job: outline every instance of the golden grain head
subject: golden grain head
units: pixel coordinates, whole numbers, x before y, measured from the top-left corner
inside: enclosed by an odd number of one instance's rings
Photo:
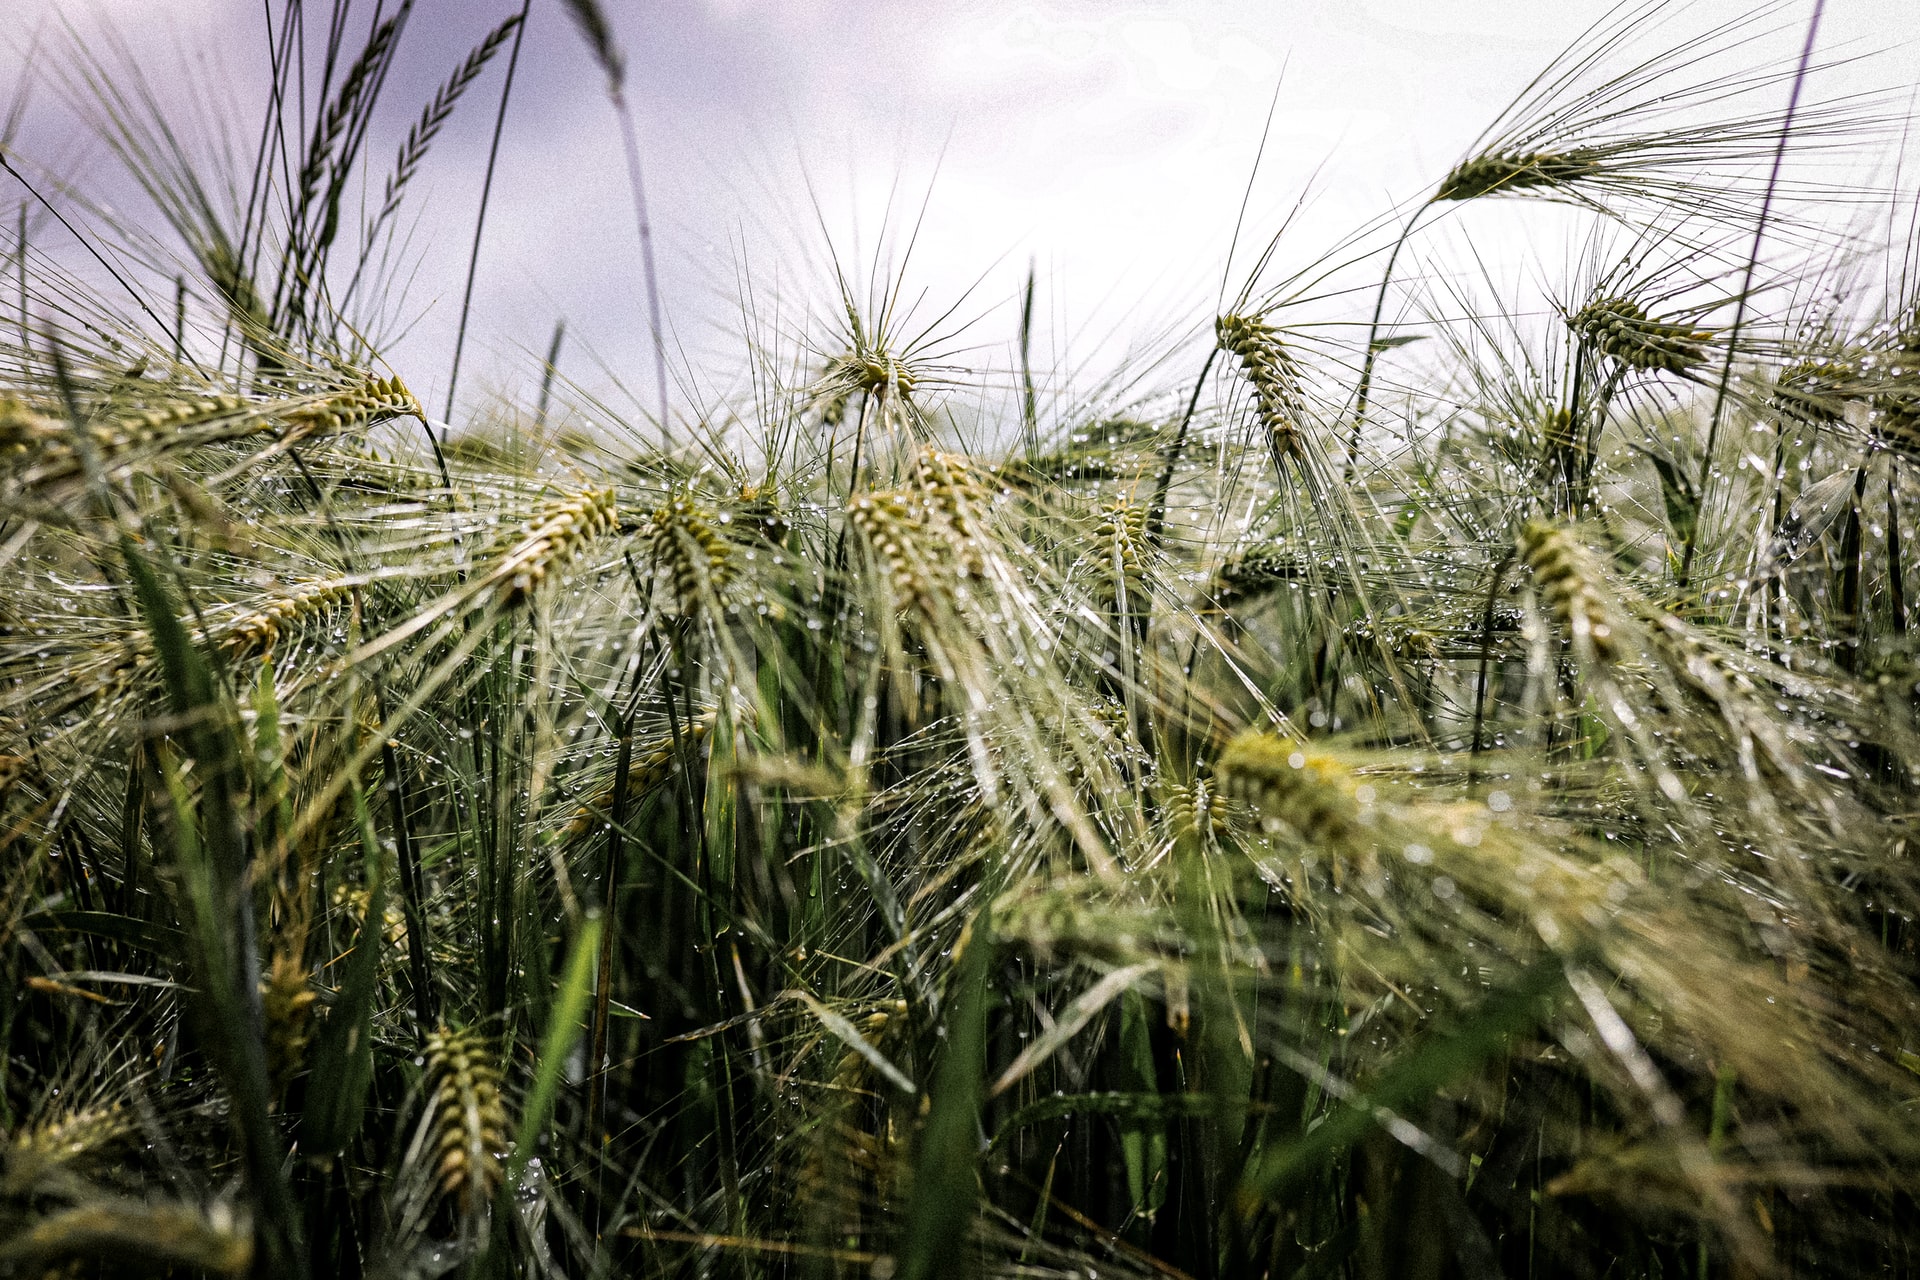
[[[425,1047],[432,1170],[440,1190],[468,1213],[485,1203],[499,1184],[508,1145],[508,1119],[496,1046],[493,1039],[472,1029],[440,1028],[428,1036]]]
[[[1536,518],[1523,525],[1517,542],[1520,556],[1532,574],[1557,624],[1579,647],[1590,644],[1594,657],[1605,662],[1618,656],[1618,638],[1607,604],[1594,582],[1583,549],[1568,531]]]
[[[1233,737],[1216,761],[1215,772],[1226,795],[1257,812],[1271,829],[1287,826],[1308,842],[1339,844],[1356,833],[1363,815],[1357,785],[1346,765],[1302,740],[1249,729]]]
[[[502,558],[490,575],[502,604],[518,604],[534,593],[548,578],[572,561],[588,543],[612,531],[616,524],[615,494],[611,488],[582,490],[562,496],[538,509],[523,527],[520,539]]]

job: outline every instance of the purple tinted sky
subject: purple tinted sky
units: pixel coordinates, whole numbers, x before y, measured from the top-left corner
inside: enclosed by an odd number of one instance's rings
[[[722,395],[736,370],[742,281],[750,279],[762,326],[834,305],[829,248],[862,276],[883,228],[900,244],[926,208],[908,279],[930,319],[977,283],[960,314],[983,317],[959,342],[985,349],[965,360],[1003,359],[1029,257],[1039,264],[1042,363],[1073,366],[1107,342],[1146,338],[1207,314],[1268,102],[1279,89],[1273,136],[1253,202],[1252,226],[1265,233],[1323,164],[1304,235],[1352,224],[1431,184],[1538,69],[1608,6],[1589,0],[1245,0],[874,3],[869,0],[606,0],[631,66],[673,337],[697,383],[676,399]],[[569,324],[565,370],[590,389],[607,390],[613,373],[650,405],[651,371],[638,254],[616,126],[601,79],[556,0],[536,0],[507,129],[479,281],[465,389],[526,392],[556,318]],[[63,42],[62,18],[83,33],[107,22],[125,36],[165,98],[205,85],[244,142],[266,81],[263,7],[253,0],[0,0],[11,17],[0,39],[0,87],[19,81],[28,58],[43,69]],[[436,146],[409,206],[416,264],[391,362],[438,411],[502,58],[472,92]],[[376,185],[412,115],[483,32],[515,7],[506,0],[419,0],[369,153]],[[1822,45],[1893,51],[1857,74],[1863,86],[1920,83],[1920,5],[1911,0],[1830,0]],[[52,91],[36,92],[20,148],[140,217],[138,200]],[[1675,30],[1704,26],[1749,7],[1735,0],[1707,0]]]

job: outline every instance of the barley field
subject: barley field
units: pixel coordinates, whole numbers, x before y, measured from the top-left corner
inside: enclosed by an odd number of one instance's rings
[[[533,397],[438,414],[377,335],[413,286],[396,251],[424,159],[455,113],[501,120],[530,7],[505,6],[399,133],[375,126],[413,5],[273,0],[275,95],[222,168],[139,74],[145,54],[68,37],[52,73],[145,200],[106,206],[0,135],[0,1237],[0,1276],[412,1277],[1651,1278],[1920,1276],[1920,631],[1907,555],[1920,505],[1920,225],[1908,90],[1861,91],[1828,73],[1874,53],[1820,42],[1821,3],[1770,4],[1721,24],[1657,0],[1609,9],[1426,185],[1328,241],[1254,211],[1211,254],[1219,304],[1069,396],[1033,357],[1034,277],[1008,367],[973,360],[959,299],[916,309],[913,271],[839,270],[824,297],[744,317],[729,370],[689,371],[660,290],[623,37],[645,18],[599,0],[541,0],[585,45],[624,143],[652,358],[623,373],[645,408],[616,412],[566,376],[556,331]]]

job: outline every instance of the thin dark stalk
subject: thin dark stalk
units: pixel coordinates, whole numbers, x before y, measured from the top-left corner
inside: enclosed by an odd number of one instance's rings
[[[186,299],[186,284],[183,276],[176,276],[174,324],[174,342],[173,357],[176,364],[182,361],[184,354]]]
[[[1035,270],[1031,261],[1024,291],[1020,330],[1020,357],[1023,392],[1023,427],[1026,447],[1030,457],[1037,453],[1038,446],[1036,397],[1031,368],[1031,345],[1035,288]]]
[[[560,318],[556,323],[544,365],[534,421],[536,430],[544,430],[548,415],[551,392],[557,369],[557,362],[560,352],[565,326],[565,320]]]
[[[623,144],[639,234],[656,369],[659,421],[663,437],[670,442],[669,405],[662,314],[652,234],[642,175],[636,128],[623,91],[616,85],[611,92],[612,101],[621,122]]]
[[[510,54],[490,147],[472,242],[447,390],[445,418],[451,420],[454,412],[458,376],[470,314],[472,298],[484,226],[513,84],[526,29],[532,0],[524,0]]]
[[[1862,590],[1862,508],[1864,500],[1866,469],[1862,465],[1856,471],[1852,502],[1849,507],[1842,533],[1841,563],[1841,581],[1839,585],[1839,622],[1847,631],[1841,643],[1841,666],[1850,673],[1858,671],[1865,638]]]
[[[1376,297],[1376,303],[1368,332],[1367,349],[1364,356],[1362,372],[1357,386],[1355,415],[1350,437],[1343,479],[1350,484],[1356,467],[1360,442],[1369,403],[1373,372],[1379,349],[1378,331],[1384,312],[1384,304],[1398,257],[1428,205],[1423,204],[1413,214],[1392,248]]]
[[[1699,529],[1704,524],[1723,412],[1758,261],[1793,124],[1824,9],[1825,0],[1814,0],[1814,5],[1780,133],[1756,225],[1752,245],[1727,342],[1727,347],[1712,413],[1700,480],[1695,490],[1700,496],[1694,524],[1688,538],[1677,583],[1684,587],[1689,578],[1697,546]]]
[[[1500,588],[1506,572],[1514,559],[1510,551],[1496,565],[1492,576],[1482,620],[1471,749],[1470,756],[1477,757],[1483,749],[1483,733],[1491,647],[1496,605]]]
[[[1165,511],[1172,480],[1185,444],[1192,419],[1212,365],[1220,350],[1216,344],[1209,352],[1198,377],[1173,441],[1170,445],[1156,485],[1146,524],[1146,534],[1150,546],[1158,547],[1165,520]]]

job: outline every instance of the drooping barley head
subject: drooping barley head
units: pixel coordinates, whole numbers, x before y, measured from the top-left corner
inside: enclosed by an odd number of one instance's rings
[[[1460,162],[1443,180],[1431,201],[1459,201],[1500,194],[1562,189],[1599,174],[1602,168],[1596,154],[1577,148],[1563,152],[1488,153]]]
[[[496,1046],[491,1038],[470,1028],[455,1030],[443,1027],[428,1036],[425,1048],[430,1129],[430,1149],[435,1179],[443,1193],[456,1199],[463,1211],[470,1212],[486,1201],[500,1181],[508,1139],[508,1121]]]
[[[1618,656],[1618,643],[1605,600],[1594,585],[1584,548],[1565,530],[1535,518],[1524,525],[1518,537],[1518,552],[1539,586],[1542,596],[1560,629],[1575,643],[1576,651],[1589,644],[1596,660],[1607,662]]]
[[[615,492],[610,488],[582,490],[556,499],[536,511],[523,528],[521,537],[488,574],[487,581],[503,607],[522,603],[551,576],[577,556],[588,543],[616,527]]]
[[[322,612],[349,596],[353,589],[352,584],[335,581],[325,581],[299,585],[236,621],[222,634],[220,642],[233,659],[257,657],[273,649],[285,632],[299,622]]]
[[[1713,337],[1710,332],[1650,318],[1638,304],[1624,297],[1613,296],[1594,299],[1569,318],[1568,324],[1581,340],[1632,369],[1686,373],[1705,363],[1707,356],[1704,344]]]
[[[1298,363],[1281,338],[1280,331],[1261,317],[1226,314],[1216,319],[1217,346],[1240,359],[1242,372],[1253,390],[1256,417],[1263,429],[1276,464],[1298,452],[1304,414],[1304,396]]]

